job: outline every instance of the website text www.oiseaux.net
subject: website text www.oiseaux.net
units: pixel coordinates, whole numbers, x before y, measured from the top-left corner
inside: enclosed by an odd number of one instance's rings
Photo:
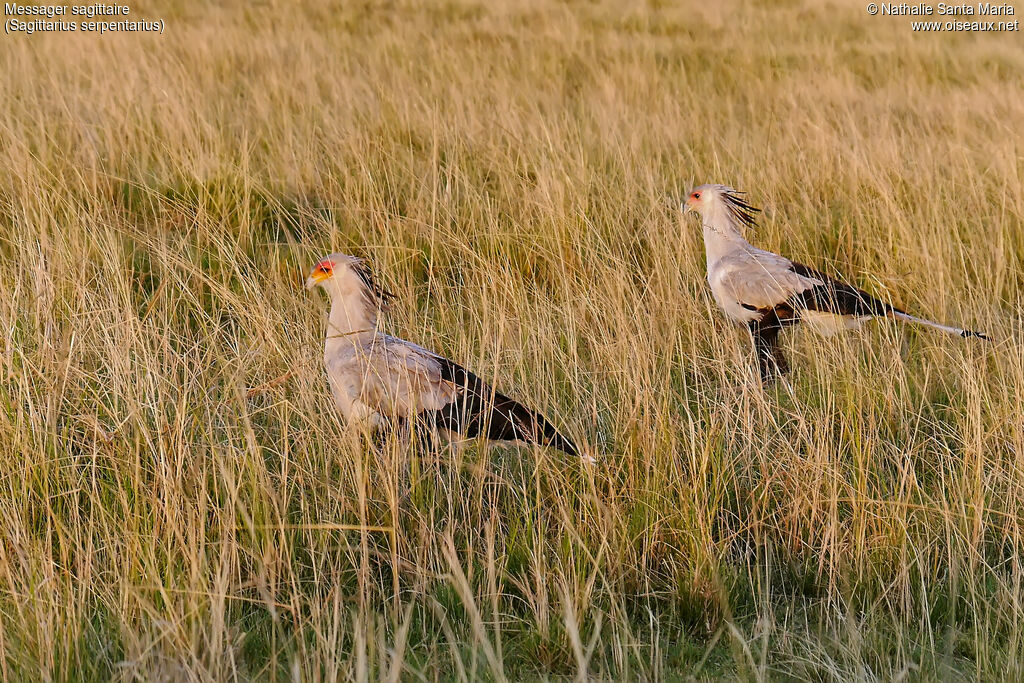
[[[880,3],[870,2],[867,7],[868,13],[873,16],[909,17],[912,30],[916,32],[1007,32],[1020,30],[1020,19],[1010,19],[1017,13],[1013,4],[1001,3],[953,4],[941,2],[933,4],[924,2],[914,3]]]

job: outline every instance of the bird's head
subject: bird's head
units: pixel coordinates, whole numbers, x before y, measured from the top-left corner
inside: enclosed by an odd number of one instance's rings
[[[362,259],[341,253],[334,253],[320,259],[313,265],[305,282],[306,289],[320,287],[327,291],[331,298],[341,297],[345,298],[356,297],[379,309],[385,308],[394,295],[383,288],[376,282],[366,262]]]
[[[747,203],[742,197],[743,193],[728,186],[717,184],[704,184],[693,188],[684,203],[683,208],[684,213],[694,211],[701,215],[705,223],[712,220],[723,218],[738,230],[742,227],[753,227],[756,223],[755,214],[761,210]]]
[[[695,211],[702,215],[709,206],[716,201],[719,186],[705,184],[696,187],[692,189],[684,203],[683,208],[684,213]]]

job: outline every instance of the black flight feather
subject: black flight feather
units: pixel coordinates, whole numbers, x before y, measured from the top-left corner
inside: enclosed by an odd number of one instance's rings
[[[559,433],[556,428],[539,413],[492,389],[476,375],[450,360],[438,357],[441,368],[441,378],[456,385],[457,397],[452,403],[438,410],[424,411],[418,416],[426,423],[472,438],[482,435],[491,440],[518,440],[553,447],[573,456],[580,456],[580,451],[573,442]]]
[[[791,304],[799,308],[840,315],[889,317],[896,313],[905,314],[906,312],[851,285],[841,282],[805,265],[793,262],[791,267],[792,271],[804,277],[818,280],[822,283],[795,295],[790,299]]]

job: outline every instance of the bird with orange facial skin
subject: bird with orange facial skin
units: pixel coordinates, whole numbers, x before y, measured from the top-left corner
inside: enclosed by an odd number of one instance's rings
[[[482,437],[492,441],[522,441],[551,447],[592,462],[593,458],[585,454],[540,414],[494,389],[474,374],[456,363],[415,344],[383,333],[379,328],[379,316],[393,296],[377,283],[364,260],[340,253],[334,253],[319,260],[312,268],[306,281],[306,289],[322,288],[332,300],[325,343],[324,362],[335,404],[347,422],[362,425],[372,430],[415,423],[419,435],[446,435],[449,439]]]
[[[873,318],[890,318],[926,326],[950,334],[988,339],[983,333],[946,325],[914,316],[853,286],[830,277],[817,270],[753,246],[743,236],[744,229],[754,226],[757,209],[746,202],[741,193],[725,185],[708,184],[695,187],[685,201],[684,213],[694,211],[701,216],[707,263],[707,277],[714,299],[731,320],[746,325],[752,334],[762,380],[769,381],[777,373],[786,373],[788,366],[779,346],[779,335],[783,328],[803,323],[820,334],[827,335],[854,328]]]

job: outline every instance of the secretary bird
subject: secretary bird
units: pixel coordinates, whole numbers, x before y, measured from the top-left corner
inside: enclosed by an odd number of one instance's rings
[[[774,376],[788,371],[788,365],[779,345],[779,335],[783,328],[803,322],[819,334],[828,335],[856,327],[873,318],[889,318],[927,326],[949,334],[987,339],[985,334],[916,317],[855,287],[832,278],[814,269],[752,246],[743,236],[744,228],[755,226],[755,214],[760,211],[741,198],[743,194],[725,185],[705,184],[694,188],[685,202],[684,213],[696,211],[702,218],[709,284],[715,300],[729,319],[747,325],[752,335],[762,381],[769,382]]]
[[[375,281],[364,260],[335,252],[318,261],[312,268],[305,284],[307,289],[324,288],[331,301],[324,355],[324,363],[337,408],[349,423],[361,424],[373,430],[415,423],[430,443],[434,434],[474,438],[480,436],[493,441],[524,441],[553,447],[573,456],[581,456],[580,450],[540,414],[494,390],[477,376],[456,363],[413,343],[384,334],[378,327],[378,315],[394,297]],[[593,462],[593,457],[582,456],[585,461]]]

